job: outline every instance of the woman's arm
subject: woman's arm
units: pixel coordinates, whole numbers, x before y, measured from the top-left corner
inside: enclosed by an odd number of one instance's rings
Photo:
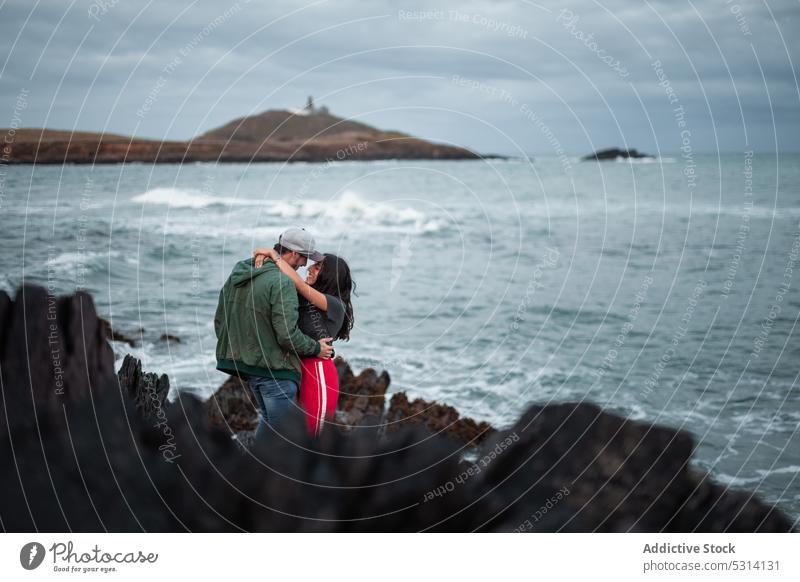
[[[283,260],[281,258],[274,249],[267,249],[259,248],[254,251],[255,263],[256,269],[262,266],[265,259],[269,259],[276,263],[281,272],[288,276],[294,284],[300,294],[312,304],[323,311],[328,311],[327,299],[325,295],[314,289],[303,280],[292,267]]]

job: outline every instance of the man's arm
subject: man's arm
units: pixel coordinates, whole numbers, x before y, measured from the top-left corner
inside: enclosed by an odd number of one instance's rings
[[[224,302],[224,287],[220,291],[218,300],[218,304],[217,308],[215,312],[214,322],[215,334],[218,340],[220,337],[220,332],[221,330],[225,307]]]
[[[296,289],[289,279],[281,276],[277,288],[272,291],[271,304],[271,321],[278,343],[284,350],[295,352],[302,357],[313,357],[318,355],[320,351],[320,343],[302,333],[298,326],[298,302]]]

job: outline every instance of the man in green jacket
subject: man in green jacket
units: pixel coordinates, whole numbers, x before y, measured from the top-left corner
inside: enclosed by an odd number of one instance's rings
[[[301,374],[300,357],[330,358],[332,352],[331,337],[317,341],[303,334],[298,327],[298,300],[296,288],[289,278],[281,272],[274,262],[268,261],[260,268],[255,268],[253,258],[237,262],[220,293],[215,319],[217,369],[239,377],[248,382],[260,407],[260,420],[255,437],[260,437],[295,403]],[[305,265],[308,259],[319,261],[324,257],[314,249],[314,240],[305,229],[290,229],[282,234],[276,247],[282,259],[295,269]]]

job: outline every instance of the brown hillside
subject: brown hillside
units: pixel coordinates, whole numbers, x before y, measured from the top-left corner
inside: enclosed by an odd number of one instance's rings
[[[0,154],[4,163],[74,164],[99,164],[133,162],[151,163],[216,162],[258,162],[295,161],[322,162],[330,160],[435,159],[475,159],[478,155],[466,149],[427,141],[394,131],[386,132],[362,123],[346,120],[329,114],[327,110],[307,108],[301,115],[284,110],[272,110],[253,116],[238,119],[187,142],[141,139],[112,134],[41,129],[0,130],[8,137]]]
[[[237,119],[199,136],[195,140],[241,141],[246,142],[309,140],[313,138],[324,137],[345,133],[380,134],[380,130],[359,122],[339,118],[324,111],[315,111],[302,116],[286,110],[269,110],[257,115]]]

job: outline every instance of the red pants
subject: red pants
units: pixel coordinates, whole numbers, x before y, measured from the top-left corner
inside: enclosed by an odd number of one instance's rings
[[[298,400],[305,416],[307,429],[310,435],[317,436],[321,433],[325,419],[333,417],[336,407],[339,394],[339,385],[337,369],[331,359],[305,358],[301,360],[302,374]]]

